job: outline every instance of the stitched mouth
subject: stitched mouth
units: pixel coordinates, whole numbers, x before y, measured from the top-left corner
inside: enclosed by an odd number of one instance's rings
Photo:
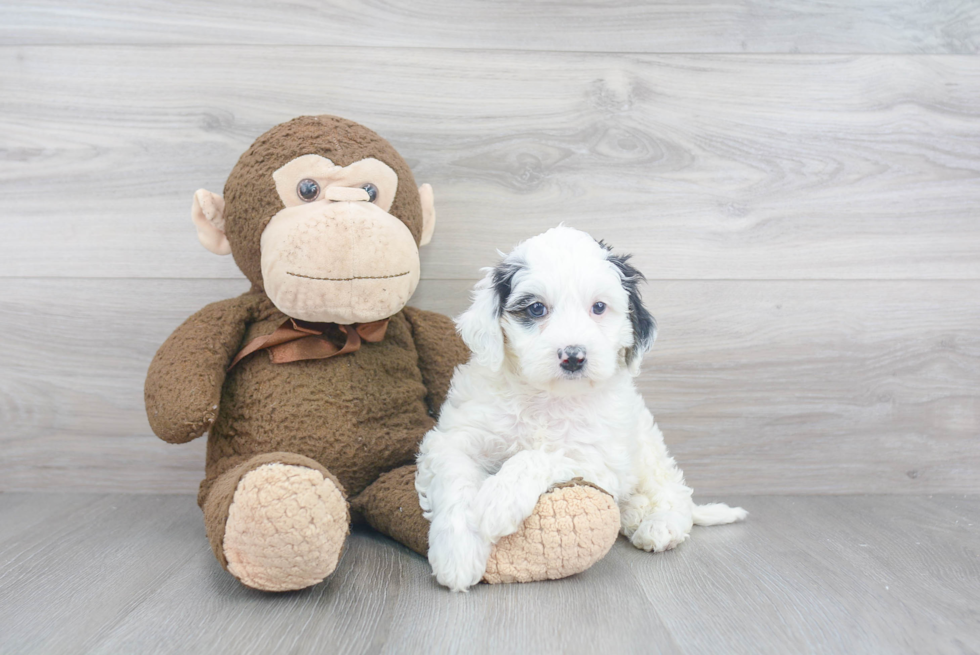
[[[375,276],[356,276],[344,278],[338,278],[318,277],[300,274],[287,271],[287,274],[293,276],[306,279],[325,281],[347,281],[373,279],[387,279],[401,277],[409,274],[409,271],[396,274]]]

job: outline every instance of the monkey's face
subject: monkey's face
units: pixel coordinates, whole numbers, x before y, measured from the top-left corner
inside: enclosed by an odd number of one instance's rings
[[[261,235],[261,271],[266,292],[274,304],[289,317],[315,322],[360,323],[383,319],[399,311],[415,291],[420,275],[419,251],[412,233],[400,219],[389,213],[399,182],[396,172],[378,159],[366,158],[342,168],[321,155],[307,154],[294,159],[273,173],[277,192],[284,206],[270,221]]]
[[[420,277],[419,247],[430,241],[436,223],[432,190],[427,183],[417,188],[410,168],[389,143],[367,128],[342,118],[327,116],[303,116],[279,125],[262,134],[241,157],[226,182],[224,197],[203,189],[196,191],[191,212],[201,243],[215,254],[234,255],[236,263],[252,283],[253,292],[265,292],[276,306],[289,317],[315,322],[360,323],[388,318],[402,309],[414,292]]]

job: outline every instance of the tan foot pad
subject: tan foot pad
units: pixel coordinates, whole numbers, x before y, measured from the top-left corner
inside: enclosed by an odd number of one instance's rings
[[[226,524],[223,547],[229,571],[245,585],[265,591],[281,591],[301,589],[320,582],[336,569],[349,529],[349,516],[346,501],[337,486],[318,471],[306,467],[275,463],[263,465],[243,476],[236,489]]]
[[[524,522],[517,532],[501,539],[492,550],[483,580],[489,583],[527,582],[563,578],[586,570],[606,554],[616,540],[620,527],[620,514],[616,504],[610,495],[592,486],[572,485],[556,488],[541,497],[532,514]]]

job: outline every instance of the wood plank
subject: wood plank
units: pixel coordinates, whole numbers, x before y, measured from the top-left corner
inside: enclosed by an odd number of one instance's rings
[[[434,242],[424,250],[424,275],[431,279],[471,279],[494,252],[563,221],[633,250],[642,271],[661,279],[980,279],[980,68],[972,56],[662,56],[492,51],[307,47],[173,47],[0,47],[0,213],[5,219],[5,237],[0,243],[0,276],[236,278],[240,275],[229,258],[214,257],[198,245],[187,215],[191,196],[199,186],[218,190],[239,155],[261,131],[296,114],[329,112],[359,120],[387,136],[409,159],[419,180],[434,184],[440,219]]]
[[[44,523],[10,541],[0,541],[5,550],[0,573],[0,650],[7,652],[85,652],[92,639],[119,621],[182,565],[190,553],[201,550],[200,513],[189,496],[143,496],[135,503],[125,496],[113,495],[101,497],[64,517]],[[74,502],[60,493],[49,496],[52,505]]]
[[[91,494],[62,495],[60,502],[53,502],[47,495],[31,494],[4,494],[0,493],[0,543],[0,561],[4,561],[8,554],[17,548],[17,539],[21,534],[44,524],[50,525],[62,522],[86,506],[96,502]]]
[[[850,282],[780,283],[717,282],[713,283],[653,282],[647,294],[659,320],[660,335],[638,384],[695,488],[713,488],[724,479],[726,488],[748,493],[932,492],[938,482],[946,490],[976,491],[980,468],[980,310],[974,283]]]
[[[721,528],[695,529],[690,542],[652,562],[649,554],[629,548],[620,550],[614,577],[634,579],[684,652],[717,652],[719,643],[729,652],[817,652],[821,653],[940,652],[972,652],[980,646],[976,608],[980,602],[980,564],[973,549],[980,521],[978,499],[905,497],[900,502],[892,497],[746,498],[743,505],[751,511],[747,523]]]
[[[862,281],[790,282],[653,281],[645,294],[660,323],[660,336],[638,382],[688,480],[704,499],[719,493],[899,493],[980,492],[980,328],[978,282]],[[203,440],[179,447],[162,443],[150,434],[143,409],[142,388],[146,368],[157,347],[184,318],[208,302],[242,293],[247,286],[235,280],[11,280],[0,291],[0,331],[7,336],[0,352],[0,490],[80,490],[193,493],[203,473]],[[470,281],[424,281],[412,304],[454,315],[466,307]]]
[[[458,597],[439,587],[431,577],[431,569],[425,559],[372,531],[355,529],[338,570],[324,583],[307,591],[275,596],[247,590],[218,568],[208,548],[200,548],[198,555],[122,621],[107,631],[92,653],[147,652],[147,647],[163,643],[170,652],[208,652],[263,653],[271,646],[298,653],[315,651],[318,645],[330,644],[333,651],[347,653],[413,653],[458,652],[463,643],[467,652],[581,653],[582,643],[605,643],[621,652],[677,652],[670,635],[646,604],[630,605],[623,600],[643,598],[626,580],[614,586],[599,567],[564,583],[560,593],[534,585],[510,585],[489,589],[480,588]],[[568,617],[602,617],[571,628]],[[187,630],[202,623],[222,629]]]
[[[328,45],[445,48],[654,52],[875,53],[976,53],[980,44],[980,7],[966,0],[924,2],[877,0],[855,3],[844,0],[828,0],[816,4],[795,0],[731,0],[721,3],[708,0],[604,3],[546,1],[542,2],[417,1],[405,6],[338,0],[282,4],[267,0],[250,3],[245,7],[231,3],[186,4],[175,2],[89,0],[82,3],[59,0],[37,0],[0,5],[0,44],[122,43]]]
[[[455,595],[436,585],[423,558],[367,529],[354,530],[337,571],[325,583],[299,593],[265,594],[242,587],[216,564],[204,537],[201,515],[190,496],[84,496],[86,510],[37,526],[12,540],[0,522],[0,547],[16,542],[17,555],[0,560],[0,648],[3,652],[92,653],[212,652],[217,653],[312,652],[328,644],[339,653],[421,653],[436,652],[593,653],[601,647],[620,652],[696,653],[701,652],[972,652],[980,648],[976,608],[980,603],[980,564],[974,548],[980,529],[980,496],[732,497],[751,511],[748,521],[738,525],[695,529],[690,540],[667,554],[644,554],[620,539],[606,558],[581,575],[555,582],[474,587],[467,595]],[[63,494],[0,495],[0,514],[5,503],[30,504],[49,516],[76,499]]]

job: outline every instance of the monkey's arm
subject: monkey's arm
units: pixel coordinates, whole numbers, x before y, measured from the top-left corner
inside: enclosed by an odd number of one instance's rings
[[[403,310],[412,327],[414,340],[419,357],[419,365],[428,394],[426,399],[434,416],[438,417],[438,413],[448,393],[450,383],[455,367],[468,361],[470,352],[457,333],[452,319],[444,315],[406,306]]]
[[[246,294],[239,297],[210,304],[190,317],[170,335],[157,352],[149,367],[144,391],[147,414],[151,428],[158,437],[170,443],[183,443],[193,440],[206,432],[217,416],[218,405],[227,367],[239,349],[258,294]]]

